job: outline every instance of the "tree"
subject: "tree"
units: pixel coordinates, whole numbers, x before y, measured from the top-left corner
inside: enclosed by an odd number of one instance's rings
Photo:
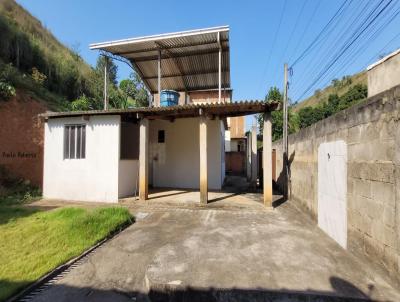
[[[120,82],[119,87],[125,94],[126,96],[131,98],[134,99],[137,93],[136,85],[135,84],[132,79],[128,78],[130,79],[125,79]]]
[[[274,141],[282,138],[283,134],[283,110],[278,110],[271,113],[272,127],[272,140]],[[265,102],[277,101],[281,103],[283,102],[283,95],[277,87],[271,87],[268,92],[265,98]],[[292,112],[291,107],[288,107],[288,128],[289,134],[296,132],[298,128],[298,119],[296,113]],[[263,129],[263,123],[264,121],[263,114],[258,114],[257,119],[259,126],[261,133]]]
[[[339,110],[338,107],[340,100],[337,94],[330,94],[328,97],[328,101],[325,103],[323,105],[324,116],[325,118],[330,116],[334,114]]]
[[[303,108],[299,110],[298,114],[299,120],[299,124],[300,128],[304,128],[309,126],[317,122],[351,106],[361,101],[367,97],[367,85],[358,84],[350,88],[346,93],[339,97],[337,94],[330,94],[327,102],[321,104],[314,107],[308,106]],[[348,77],[343,80],[348,82]]]
[[[310,106],[306,106],[308,107],[301,108],[298,113],[299,117],[299,124],[300,128],[304,128],[309,126],[324,118],[324,114],[323,111],[320,106],[318,106],[314,108]]]
[[[355,85],[351,88],[344,94],[340,97],[339,107],[339,111],[347,108],[363,99],[367,98],[368,91],[367,86],[362,84],[359,84]]]
[[[143,82],[140,78],[137,73],[131,73],[129,79],[122,80],[120,83],[119,88],[124,92],[126,96],[132,100],[132,106],[137,107],[146,107],[149,105],[148,100],[148,95]]]
[[[148,107],[149,105],[148,95],[147,91],[143,82],[138,75],[138,74],[135,73],[133,76],[133,80],[135,84],[137,89],[137,93],[135,98],[136,104],[139,107]]]
[[[277,101],[282,102],[283,100],[283,95],[280,91],[276,86],[270,88],[266,96],[265,95],[265,100],[266,102],[273,101]]]
[[[103,103],[99,99],[87,97],[87,96],[83,94],[82,96],[72,102],[70,106],[72,111],[81,111],[94,110],[98,110],[102,109]]]
[[[111,87],[111,88],[108,95],[109,107],[115,109],[127,109],[129,106],[128,102],[128,98],[123,91],[119,89],[116,87]]]

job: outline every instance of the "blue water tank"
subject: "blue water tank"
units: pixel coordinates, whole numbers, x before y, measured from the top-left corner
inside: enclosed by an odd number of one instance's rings
[[[160,96],[160,106],[164,107],[178,105],[179,99],[180,94],[177,92],[173,90],[162,90]]]

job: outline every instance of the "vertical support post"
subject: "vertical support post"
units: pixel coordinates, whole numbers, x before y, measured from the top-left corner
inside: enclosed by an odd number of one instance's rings
[[[140,121],[140,131],[139,129],[140,134],[139,157],[139,200],[148,200],[148,161],[149,127],[149,120],[143,117]]]
[[[270,112],[264,114],[263,137],[263,187],[264,195],[263,193],[264,205],[267,207],[271,207],[273,202],[272,179],[272,125],[271,116]]]
[[[257,126],[253,125],[252,127],[251,136],[251,183],[253,187],[256,187],[257,185]]]
[[[199,135],[200,157],[200,202],[203,204],[207,204],[208,200],[208,178],[207,155],[208,151],[207,144],[207,119],[204,113],[205,112],[201,112],[199,123]]]
[[[157,106],[161,106],[161,50],[158,50],[158,104],[155,105]]]
[[[288,103],[288,66],[286,62],[284,65],[284,87],[283,94],[284,92],[283,99],[283,181],[284,179],[283,186],[283,194],[285,199],[289,198],[288,197],[288,181],[289,183],[288,174]]]
[[[222,49],[220,39],[220,32],[218,32],[218,36],[217,36],[219,48],[218,65],[218,77],[219,81],[218,96],[218,102],[221,102],[221,94],[222,76],[222,72],[221,68],[222,62]]]
[[[108,59],[105,55],[104,59],[105,58],[104,75],[104,110],[107,110],[108,108],[108,104],[107,87],[107,75],[108,63]]]
[[[251,133],[247,133],[246,135],[247,139],[246,154],[246,176],[248,181],[252,180],[251,179]]]

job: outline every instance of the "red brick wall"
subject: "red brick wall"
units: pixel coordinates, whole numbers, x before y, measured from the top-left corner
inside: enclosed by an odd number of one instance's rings
[[[42,187],[43,167],[43,134],[44,136],[43,124],[38,120],[37,115],[46,111],[48,107],[42,102],[38,101],[22,92],[18,90],[17,96],[5,101],[0,99],[0,165],[3,165],[15,176],[30,180],[32,184]]]

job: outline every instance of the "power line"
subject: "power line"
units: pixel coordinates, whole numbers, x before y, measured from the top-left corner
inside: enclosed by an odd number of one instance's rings
[[[378,8],[382,4],[383,0],[373,9],[373,10],[357,29],[356,29],[351,37],[346,41],[332,61],[326,65],[316,78],[307,88],[302,94],[299,98],[300,99],[316,84],[343,55],[358,39],[372,24],[386,9],[390,5],[393,0],[389,0],[389,1],[367,24],[362,30],[362,28],[363,26]],[[357,31],[361,30],[360,32]]]
[[[280,65],[279,64],[282,60],[282,58],[285,58],[285,54],[286,54],[289,43],[292,39],[294,33],[296,29],[303,12],[306,4],[307,4],[308,0],[307,0],[303,2],[303,4],[294,24],[294,26],[292,29],[291,34],[290,34],[283,52],[282,53],[282,57],[278,60],[278,64],[276,68],[275,69],[273,74],[277,74],[277,69]]]
[[[314,9],[311,16],[308,20],[308,22],[306,26],[305,26],[303,31],[301,35],[300,34],[300,38],[297,43],[292,54],[295,54],[296,53],[298,48],[300,45],[300,43],[303,39],[311,23],[312,22],[319,7],[322,2],[323,1],[317,1],[317,4]],[[291,55],[288,61],[290,62],[291,60],[292,55]]]
[[[338,29],[338,35],[333,39],[329,48],[329,52],[336,47],[341,41],[345,40],[345,36],[347,35],[358,20],[362,20],[361,16],[363,13],[368,11],[367,8],[372,2],[367,2],[359,11],[358,15],[354,17],[347,20],[342,27],[338,28],[339,27],[332,27],[328,33],[332,32],[334,29]],[[296,86],[300,87],[304,85],[303,84],[308,78],[316,73],[323,62],[328,60],[327,55],[318,55],[320,56],[315,55],[310,59],[316,58],[315,63],[308,62],[307,66],[314,66],[306,72],[302,74],[302,81]],[[329,39],[325,39],[323,44],[320,46],[320,50],[325,45],[328,40]],[[341,14],[336,23],[338,23],[344,14]],[[352,17],[355,13],[351,11]],[[351,6],[345,9],[352,8]],[[326,38],[328,37],[326,34]],[[327,53],[327,51],[324,52]],[[334,52],[333,55],[334,57]]]
[[[379,56],[383,50],[395,40],[400,36],[400,32],[398,33],[388,42],[372,57],[368,60],[368,62],[372,61],[375,57]],[[396,15],[396,16],[400,13],[400,9]]]
[[[343,8],[348,1],[349,0],[345,0],[339,8],[331,18],[328,22],[314,39],[309,45],[300,55],[291,65],[291,67],[292,67],[304,57],[309,50],[313,47],[324,32],[330,25],[333,21],[341,12]]]
[[[353,60],[353,64],[349,64],[354,56],[356,56],[362,51],[363,51],[371,45],[370,41],[375,39],[383,30],[385,28],[400,14],[400,8],[398,8],[398,10],[394,12],[392,16],[390,16],[388,20],[385,22],[367,38],[365,42],[351,53],[347,55],[342,64],[343,65],[340,65],[338,69],[335,69],[335,73],[337,74],[343,71],[346,71],[350,66],[354,65],[355,62]],[[378,54],[400,35],[400,33],[398,33],[395,37],[390,40],[378,53]],[[323,86],[327,85],[331,80],[330,78]],[[376,55],[375,54],[372,58],[367,61],[368,64]],[[364,66],[367,65],[366,63]]]
[[[287,2],[287,0],[285,0],[280,16],[278,26],[277,31],[275,31],[274,37],[271,49],[269,53],[265,68],[264,68],[260,83],[259,88],[261,88],[262,82],[266,73],[273,51],[275,47],[277,36],[280,30],[281,25],[283,18],[283,17]]]

